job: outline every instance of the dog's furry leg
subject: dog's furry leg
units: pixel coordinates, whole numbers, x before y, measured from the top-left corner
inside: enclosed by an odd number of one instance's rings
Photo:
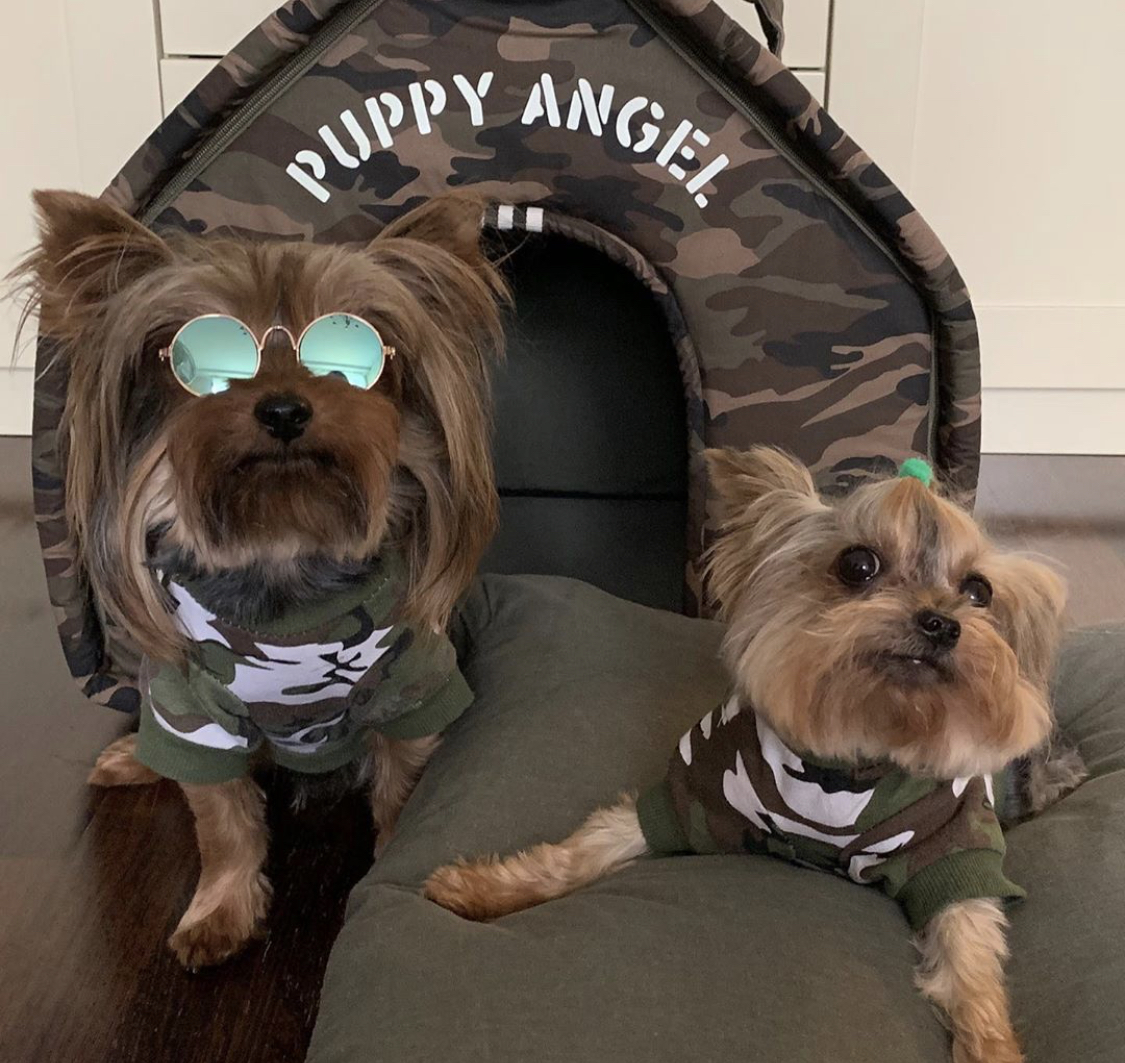
[[[1024,806],[1022,814],[1038,814],[1075,789],[1089,774],[1078,750],[1069,744],[1056,732],[1049,742],[1027,755],[1020,766],[1023,785],[1022,801]]]
[[[137,738],[136,734],[129,734],[110,743],[97,758],[95,765],[86,779],[90,785],[109,787],[127,786],[152,784],[159,781],[161,777],[136,759],[135,753]]]
[[[933,918],[916,940],[922,956],[916,975],[916,983],[924,995],[948,1014],[953,1038],[953,1063],[1020,1063],[1024,1060],[1011,1025],[1009,1005],[1003,977],[1003,963],[1008,953],[1005,937],[1006,921],[999,901],[983,899],[952,903]]]
[[[268,838],[264,794],[253,781],[247,778],[213,785],[180,785],[194,815],[202,869],[195,894],[168,943],[184,967],[191,969],[216,964],[233,955],[259,933],[271,896],[271,887],[262,870],[266,859]]]
[[[374,772],[370,788],[370,802],[376,834],[375,856],[380,855],[392,838],[400,813],[416,784],[425,766],[440,743],[440,736],[435,735],[411,740],[395,740],[376,733],[372,737],[372,748]]]
[[[424,890],[426,897],[468,919],[489,920],[560,897],[622,868],[649,851],[637,816],[635,798],[627,797],[617,805],[594,812],[580,828],[559,844],[541,844],[506,858],[493,857],[472,861],[462,861],[436,869],[425,883]]]

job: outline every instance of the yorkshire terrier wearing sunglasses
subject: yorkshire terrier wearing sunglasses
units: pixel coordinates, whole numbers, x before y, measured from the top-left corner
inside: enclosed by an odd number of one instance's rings
[[[137,785],[167,777],[179,783],[194,814],[201,859],[200,883],[169,944],[186,968],[219,963],[260,932],[270,897],[264,798],[251,773],[265,761],[302,774],[297,794],[317,792],[311,775],[368,786],[379,847],[386,844],[401,808],[444,729],[472,700],[444,631],[454,603],[467,586],[495,526],[497,506],[489,448],[490,362],[500,352],[503,282],[480,246],[481,203],[469,197],[439,197],[399,219],[368,245],[351,247],[156,234],[106,203],[72,192],[37,192],[40,241],[19,272],[39,310],[41,334],[65,363],[70,381],[58,441],[66,463],[66,511],[82,576],[110,622],[122,626],[142,649],[140,731],[114,742],[100,756],[89,780],[99,786]]]

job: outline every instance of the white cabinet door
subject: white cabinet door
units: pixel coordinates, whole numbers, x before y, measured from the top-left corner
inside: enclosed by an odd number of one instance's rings
[[[168,56],[223,56],[269,15],[281,6],[281,0],[159,0],[163,53]]]
[[[996,451],[1125,453],[1125,198],[1122,194],[1125,148],[1114,119],[1125,101],[1119,52],[1125,36],[1125,5],[1104,0],[1068,5],[1042,0],[835,0],[830,91],[833,115],[909,195],[949,249],[970,286],[981,328],[985,450]]]
[[[168,114],[196,87],[218,62],[216,58],[188,58],[174,57],[160,60],[161,91],[164,113]]]
[[[9,47],[0,69],[0,102],[6,149],[0,172],[0,276],[7,273],[34,239],[30,194],[33,188],[71,188],[99,194],[129,156],[159,122],[161,115],[152,0],[115,0],[112,5],[92,4],[87,0],[42,0],[5,7],[6,38],[20,44]],[[8,300],[0,302],[0,436],[30,432],[35,322],[27,322],[14,370],[9,367],[19,313],[18,307]]]

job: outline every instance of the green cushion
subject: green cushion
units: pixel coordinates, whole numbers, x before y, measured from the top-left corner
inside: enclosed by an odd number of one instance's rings
[[[913,951],[905,921],[895,904],[874,890],[764,857],[681,857],[646,861],[568,898],[486,925],[468,923],[420,898],[418,887],[432,867],[456,855],[503,850],[566,834],[595,806],[659,777],[679,734],[719,701],[726,683],[716,658],[720,627],[624,602],[578,582],[556,577],[486,577],[469,600],[460,633],[477,702],[452,728],[403,815],[397,838],[352,896],[347,921],[330,962],[309,1058],[314,1063],[508,1063],[681,1063],[685,1060],[948,1063],[947,1037],[938,1019],[912,988]],[[1059,713],[1092,768],[1093,779],[1047,814],[1010,832],[1010,872],[1031,894],[1013,913],[1011,970],[1017,1020],[1033,1063],[1118,1061],[1125,1050],[1125,638],[1119,631],[1076,635],[1067,648],[1060,676]]]

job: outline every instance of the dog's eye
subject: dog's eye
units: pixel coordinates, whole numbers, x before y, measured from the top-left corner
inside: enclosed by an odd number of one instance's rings
[[[839,556],[836,563],[836,573],[841,582],[849,586],[858,587],[870,583],[879,573],[883,565],[878,554],[868,547],[854,546],[843,551]]]
[[[992,601],[993,591],[989,581],[982,576],[975,574],[970,574],[963,579],[960,585],[960,593],[966,596],[972,605],[979,607],[987,607]]]

